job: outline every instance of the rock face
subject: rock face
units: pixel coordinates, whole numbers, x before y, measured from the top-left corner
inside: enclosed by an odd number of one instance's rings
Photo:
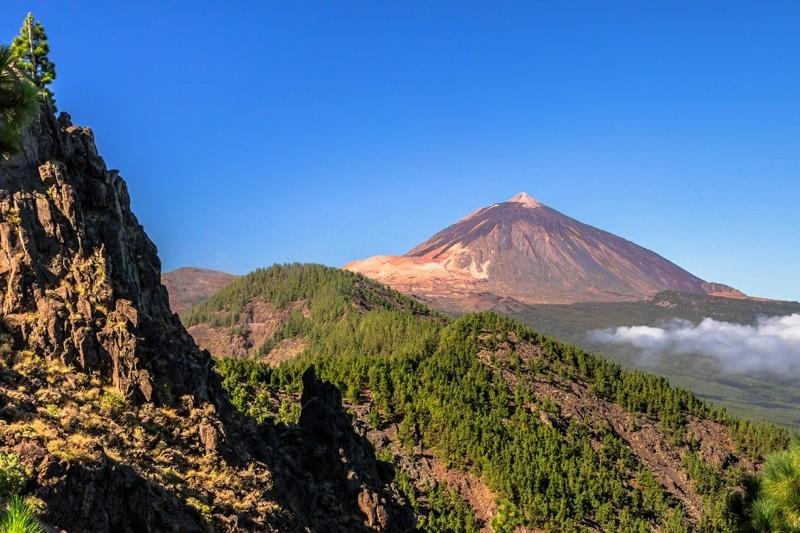
[[[163,274],[162,281],[169,294],[170,306],[173,312],[181,314],[192,306],[217,292],[229,284],[236,276],[223,272],[207,269],[191,267],[182,267]]]
[[[399,290],[431,299],[461,300],[463,311],[487,306],[487,302],[508,297],[527,304],[641,300],[663,290],[704,293],[704,281],[653,252],[612,234],[582,223],[546,206],[525,193],[520,193],[507,201],[478,210],[401,256],[380,256],[352,262],[344,267],[388,284]]]
[[[414,516],[408,509],[397,507],[391,503],[400,497],[389,484],[394,477],[394,467],[389,463],[377,462],[373,459],[374,450],[368,440],[354,431],[350,419],[342,409],[342,397],[340,392],[332,383],[318,381],[312,366],[303,375],[302,411],[299,422],[300,429],[305,438],[301,439],[305,446],[302,455],[305,469],[310,472],[316,484],[324,483],[330,486],[333,494],[348,495],[345,500],[356,502],[351,511],[353,516],[359,518],[350,523],[337,524],[344,530],[359,529],[365,525],[371,529],[385,530],[390,527],[402,530],[413,530],[415,521]],[[306,505],[315,509],[324,509],[331,504],[331,499],[322,492],[316,501],[305,501]],[[332,471],[338,473],[332,478],[338,480],[333,484],[331,478]]]
[[[311,374],[306,382],[309,407],[301,429],[255,422],[236,413],[224,393],[208,352],[199,349],[170,308],[156,249],[131,211],[127,187],[117,171],[108,169],[96,149],[91,129],[74,126],[67,114],[55,117],[45,109],[26,134],[24,152],[0,164],[0,453],[16,453],[31,475],[23,492],[38,496],[46,505],[42,518],[57,531],[331,531],[369,528],[386,531],[406,530],[405,504],[391,487],[391,475],[377,475],[379,465],[370,446],[350,437],[339,397]],[[349,470],[305,460],[313,450],[316,457],[332,457],[341,450],[358,459]],[[306,501],[325,500],[325,506],[309,509]]]
[[[69,115],[62,114],[58,120],[44,112],[26,137],[25,152],[0,166],[0,308],[7,329],[13,334],[18,349],[56,357],[87,372],[97,372],[111,381],[125,396],[140,401],[169,402],[188,392],[208,400],[207,383],[209,357],[198,350],[169,309],[166,292],[160,281],[160,264],[156,250],[131,211],[127,187],[117,171],[107,169],[95,146],[92,130],[72,125]]]

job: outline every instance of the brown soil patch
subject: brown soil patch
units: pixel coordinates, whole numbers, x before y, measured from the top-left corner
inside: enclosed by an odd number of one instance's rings
[[[392,462],[409,476],[421,493],[429,486],[443,484],[455,491],[459,496],[472,510],[481,527],[481,531],[488,532],[492,531],[490,523],[497,510],[496,495],[480,477],[468,472],[449,468],[429,450],[418,448],[411,451],[403,447],[397,439],[397,426],[393,423],[381,429],[371,428],[368,422],[368,407],[364,405],[351,405],[345,406],[354,416],[354,425],[372,444],[378,453],[390,453],[393,458]],[[368,392],[364,395],[369,396]]]
[[[306,348],[308,344],[307,340],[303,338],[293,338],[281,340],[268,354],[261,357],[260,360],[270,365],[275,366],[294,358],[303,352]]]
[[[433,477],[440,483],[445,483],[457,491],[460,497],[470,505],[476,516],[484,525],[484,531],[491,531],[488,525],[497,510],[496,495],[479,477],[471,473],[459,471],[447,468],[442,461],[430,455],[429,463]]]
[[[240,315],[238,321],[232,326],[213,326],[207,323],[196,324],[188,328],[189,333],[200,347],[209,351],[212,355],[223,357],[250,357],[283,325],[294,310],[299,309],[305,313],[306,307],[304,302],[295,302],[283,309],[278,308],[271,304],[258,300],[251,300]],[[278,362],[285,361],[302,351],[297,343],[282,346],[280,352],[273,357]]]

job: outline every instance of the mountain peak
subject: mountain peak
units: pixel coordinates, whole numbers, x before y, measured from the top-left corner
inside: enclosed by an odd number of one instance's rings
[[[519,203],[524,205],[525,207],[534,208],[538,208],[543,206],[543,204],[525,192],[520,192],[508,200],[507,202]]]
[[[514,299],[527,304],[641,300],[665,290],[703,294],[702,280],[653,252],[617,236],[580,222],[544,205],[522,191],[497,208],[484,208],[446,228],[400,257],[378,257],[350,263],[347,268],[377,279],[399,290],[434,299],[462,300],[462,309],[473,309],[474,302],[484,294]]]

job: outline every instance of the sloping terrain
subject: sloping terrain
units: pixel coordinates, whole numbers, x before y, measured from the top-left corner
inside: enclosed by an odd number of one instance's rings
[[[394,484],[392,471],[376,458],[372,446],[353,431],[334,385],[319,381],[312,371],[304,373],[299,422],[291,427],[244,417],[233,408],[207,353],[199,349],[169,308],[155,248],[132,213],[125,181],[99,157],[91,129],[74,126],[66,113],[56,117],[46,106],[25,135],[23,153],[0,161],[0,387],[0,453],[3,477],[13,464],[17,490],[34,505],[43,523],[58,531],[275,531],[406,530],[414,523],[413,510]]]
[[[181,314],[194,305],[217,292],[229,284],[236,276],[223,272],[207,269],[192,267],[182,267],[162,274],[162,282],[168,291],[170,306],[175,313]]]
[[[490,308],[492,297],[509,298],[528,304],[548,303],[557,304],[591,301],[632,301],[644,299],[665,290],[704,294],[711,293],[745,297],[741,292],[717,283],[707,283],[653,252],[612,234],[582,223],[542,204],[525,193],[520,193],[507,201],[480,209],[440,232],[401,257],[381,256],[349,263],[344,268],[362,273],[404,292],[433,300],[443,300],[462,311]]]
[[[259,269],[233,282],[226,288],[185,313],[182,320],[198,344],[215,355],[240,357],[254,356],[274,362],[280,362],[300,353],[306,347],[304,326],[308,321],[327,322],[331,317],[350,311],[367,311],[377,309],[393,309],[407,311],[413,315],[435,315],[431,311],[416,301],[361,275],[345,273],[317,265],[296,265],[279,265],[266,269]]]
[[[664,379],[624,368],[538,334],[513,321],[493,314],[477,314],[449,320],[404,297],[352,273],[316,266],[278,266],[244,277],[183,318],[196,325],[204,318],[232,328],[248,305],[265,300],[280,309],[296,309],[254,356],[220,360],[219,370],[230,399],[240,411],[259,420],[278,419],[290,426],[301,418],[297,406],[303,372],[310,366],[341,389],[356,432],[370,441],[380,457],[392,462],[399,487],[416,512],[418,528],[428,531],[529,528],[533,530],[674,531],[731,531],[742,521],[748,476],[756,470],[764,453],[786,443],[786,431],[731,418],[722,410],[706,405],[685,390],[671,388]],[[303,338],[304,351],[279,364],[266,364],[279,341]],[[373,296],[371,305],[363,305],[365,291]]]
[[[793,376],[758,371],[736,372],[722,367],[702,351],[690,354],[661,353],[651,358],[630,345],[598,343],[589,333],[596,329],[629,326],[661,326],[677,318],[697,323],[706,318],[738,324],[754,324],[758,317],[784,316],[800,311],[800,304],[750,297],[727,285],[702,280],[652,252],[623,239],[570,218],[538,202],[523,192],[505,202],[479,209],[400,257],[382,256],[352,262],[344,267],[385,283],[451,316],[478,310],[499,312],[517,319],[540,331],[589,350],[603,352],[628,366],[656,372],[708,399],[730,406],[736,413],[793,427],[800,426],[800,400]]]
[[[636,367],[665,376],[672,382],[693,391],[700,396],[727,407],[737,414],[792,427],[800,427],[800,396],[797,391],[796,380],[792,375],[781,376],[773,373],[734,372],[722,368],[700,353],[691,355],[672,353],[662,354],[658,357],[643,357],[640,351],[632,347],[602,343],[588,333],[594,330],[624,326],[662,326],[676,319],[698,323],[707,317],[736,324],[755,324],[758,318],[764,316],[782,316],[800,312],[800,303],[747,299],[722,298],[704,295],[672,292],[662,292],[647,300],[636,302],[599,302],[564,305],[525,305],[518,302],[503,307],[501,312],[517,319],[537,330],[593,352],[600,352],[630,367]]]
[[[569,304],[529,304],[512,297],[501,297],[491,293],[460,291],[420,296],[420,300],[434,308],[453,316],[463,313],[465,309],[480,309],[498,312],[517,319],[539,331],[594,352],[600,352],[630,367],[636,367],[657,373],[703,397],[731,408],[735,413],[792,427],[800,427],[800,401],[794,377],[760,373],[733,373],[724,371],[700,353],[692,355],[666,354],[657,359],[643,357],[639,351],[631,347],[598,343],[589,334],[592,330],[625,326],[660,326],[678,318],[696,323],[708,318],[738,324],[754,324],[759,316],[781,316],[800,312],[800,303],[745,297],[733,289],[717,284],[703,284],[712,294],[663,291],[643,300],[619,302],[581,302]]]

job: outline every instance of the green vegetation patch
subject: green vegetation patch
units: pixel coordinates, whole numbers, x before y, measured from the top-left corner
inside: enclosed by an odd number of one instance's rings
[[[312,304],[310,316],[290,320],[282,336],[302,335],[309,343],[302,355],[275,368],[250,360],[220,359],[218,369],[234,406],[258,419],[276,414],[275,398],[300,393],[302,372],[313,363],[321,376],[337,385],[349,402],[369,404],[369,418],[375,427],[390,422],[398,424],[398,440],[409,448],[419,446],[433,451],[449,467],[474,472],[503,500],[495,527],[510,530],[520,524],[555,530],[582,530],[598,526],[607,531],[686,531],[690,524],[681,503],[668,494],[608,424],[558,417],[558,407],[549,397],[538,397],[529,385],[533,381],[583,383],[593,395],[621,406],[627,412],[651,419],[675,444],[691,448],[685,431],[691,416],[723,423],[741,454],[756,459],[787,444],[789,435],[783,429],[736,419],[702,401],[684,389],[671,387],[665,378],[625,369],[616,363],[536,333],[513,320],[490,313],[472,314],[450,321],[401,299],[401,305],[363,305],[362,279],[347,272],[294,265],[265,270],[258,275],[278,286],[261,286],[257,291],[276,305],[288,306],[299,297]],[[744,521],[743,474],[737,470],[722,470],[699,464],[696,456],[689,455],[684,466],[704,504],[704,514],[695,525],[703,531],[731,531]],[[223,301],[229,298],[242,306],[253,293],[239,288],[206,302],[202,312],[229,312]],[[493,355],[506,346],[535,345],[536,357],[524,359],[512,350],[501,357]],[[452,520],[463,520],[451,501],[442,521],[430,517],[435,528]],[[324,293],[323,297],[300,285],[310,276]],[[366,281],[370,295],[386,295],[380,287]],[[541,411],[558,421],[549,424]],[[437,501],[449,500],[443,492]]]

